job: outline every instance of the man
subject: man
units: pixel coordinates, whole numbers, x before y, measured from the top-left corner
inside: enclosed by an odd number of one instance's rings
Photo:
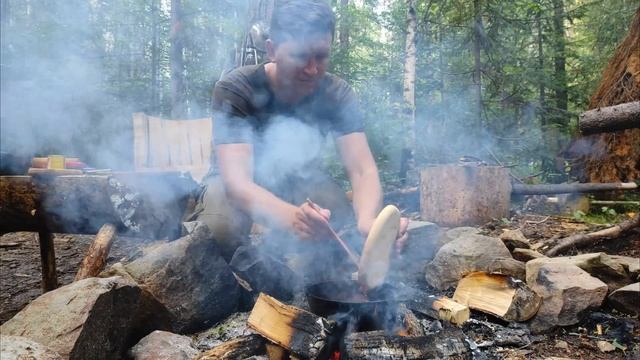
[[[235,248],[247,240],[252,222],[257,222],[275,230],[278,235],[265,240],[277,252],[287,252],[289,247],[312,249],[310,255],[326,244],[335,245],[328,235],[325,223],[328,219],[336,230],[353,221],[354,212],[358,231],[365,237],[382,206],[382,193],[378,171],[363,131],[362,114],[353,91],[345,81],[327,72],[335,25],[335,16],[327,4],[320,0],[295,0],[284,3],[274,10],[266,48],[269,62],[235,69],[217,83],[214,92],[214,137],[216,162],[214,168],[214,176],[209,179],[196,218],[209,226],[215,239],[222,245],[225,257],[229,259]],[[352,208],[343,191],[322,168],[322,145],[328,134],[332,134],[353,190]],[[403,218],[399,246],[404,241],[407,221]],[[313,207],[306,199],[316,202],[321,208]]]

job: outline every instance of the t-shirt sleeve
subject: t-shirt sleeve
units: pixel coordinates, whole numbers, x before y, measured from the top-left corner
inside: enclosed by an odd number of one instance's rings
[[[333,133],[336,138],[345,135],[356,132],[364,132],[364,115],[358,98],[352,88],[344,81],[340,80],[336,90],[337,102],[335,120],[333,128]]]
[[[213,112],[214,116],[213,127],[214,144],[253,143],[253,132],[251,122],[251,118],[249,114],[250,102],[246,94],[243,93],[239,87],[228,81],[221,80],[216,84],[213,94]]]

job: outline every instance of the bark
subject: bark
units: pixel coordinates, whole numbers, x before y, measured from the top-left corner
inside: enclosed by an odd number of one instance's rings
[[[159,54],[160,50],[158,44],[159,40],[158,35],[158,29],[159,25],[158,16],[158,0],[152,0],[151,10],[152,12],[152,32],[151,57],[152,55],[151,64],[151,113],[155,114],[159,113],[159,82],[158,73],[160,66],[160,58]]]
[[[196,357],[195,360],[226,360],[243,359],[258,355],[264,354],[265,341],[260,336],[252,334],[250,335],[242,336],[226,342],[217,346],[212,349],[205,352]]]
[[[539,80],[538,99],[539,103],[540,113],[543,113],[545,106],[545,85],[543,73],[544,73],[544,59],[543,44],[542,23],[541,19],[542,13],[542,8],[536,14],[537,43],[538,51],[538,72]],[[541,6],[541,2],[538,2],[538,5]],[[544,119],[541,123],[545,124]]]
[[[349,50],[350,45],[349,41],[350,35],[350,27],[348,13],[349,0],[340,0],[341,16],[339,31],[339,47],[342,54],[347,54]]]
[[[626,103],[613,106],[599,108],[587,111],[580,115],[579,124],[580,131],[585,135],[589,134],[615,131],[634,128],[640,128],[640,100],[634,102]]]
[[[185,67],[183,54],[184,48],[184,22],[181,0],[171,0],[171,33],[170,37],[171,43],[171,53],[170,57],[171,71],[171,114],[172,118],[183,118],[186,114],[184,72]]]

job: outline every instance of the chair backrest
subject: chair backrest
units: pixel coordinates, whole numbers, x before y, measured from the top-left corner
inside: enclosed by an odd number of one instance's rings
[[[134,152],[134,164],[136,171],[153,170],[165,170],[190,171],[192,176],[196,181],[200,181],[208,171],[210,164],[212,148],[212,118],[185,120],[171,120],[155,117],[142,113],[133,113]]]

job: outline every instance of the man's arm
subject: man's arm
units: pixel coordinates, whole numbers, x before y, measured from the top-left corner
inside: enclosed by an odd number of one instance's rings
[[[358,228],[361,233],[366,236],[370,229],[382,206],[382,191],[377,167],[369,147],[365,134],[361,132],[354,132],[349,134],[341,136],[336,139],[337,146],[343,163],[352,186],[353,194],[353,205],[356,216]]]
[[[323,217],[327,219],[331,215],[328,211],[323,209],[320,215],[306,203],[298,207],[288,203],[282,200],[264,188],[256,184],[253,180],[253,145],[241,143],[221,144],[216,146],[216,153],[219,167],[226,192],[235,205],[248,214],[255,220],[264,221],[268,226],[272,226],[292,232],[302,239],[314,239],[322,232]]]

